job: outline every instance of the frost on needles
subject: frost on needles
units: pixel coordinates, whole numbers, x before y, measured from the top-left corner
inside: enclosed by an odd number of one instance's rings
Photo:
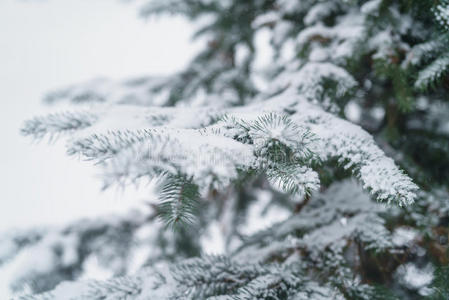
[[[39,138],[45,134],[47,127],[50,134],[69,130],[73,135],[67,144],[70,154],[80,154],[89,159],[102,162],[105,184],[133,182],[142,178],[184,176],[206,193],[211,188],[222,189],[239,178],[240,173],[267,173],[275,185],[286,191],[300,192],[298,198],[319,188],[318,176],[312,165],[317,169],[329,159],[337,159],[341,167],[352,170],[366,188],[376,195],[377,199],[402,206],[413,203],[416,187],[412,182],[376,145],[372,137],[358,126],[325,111],[320,107],[287,90],[275,96],[254,100],[255,104],[217,109],[205,107],[193,108],[158,108],[123,106],[124,113],[120,113],[121,107],[99,106],[89,112],[89,117],[81,112],[56,114],[36,118],[26,122],[23,131]],[[288,171],[285,177],[281,171]],[[193,115],[197,117],[192,124]],[[38,128],[34,134],[33,128]]]
[[[41,232],[21,243],[14,236],[5,238],[17,249],[35,247],[48,254],[49,264],[43,269],[23,271],[13,281],[18,286],[24,282],[35,295],[18,297],[24,299],[394,299],[403,295],[435,296],[432,260],[445,264],[444,251],[436,246],[449,206],[444,201],[448,194],[444,182],[447,161],[441,158],[449,151],[447,140],[449,107],[442,104],[449,62],[447,58],[448,2],[444,0],[429,4],[382,0],[361,1],[225,0],[156,0],[143,2],[141,13],[145,18],[162,13],[183,15],[199,23],[197,35],[208,43],[183,71],[167,76],[148,76],[120,81],[98,79],[50,93],[44,101],[55,105],[62,102],[71,103],[74,109],[33,118],[24,123],[22,133],[37,139],[60,137],[67,141],[68,154],[93,162],[101,172],[105,188],[145,182],[157,182],[158,199],[136,215],[125,215],[112,222],[76,224]],[[87,280],[59,283],[78,279],[87,257],[114,257],[120,267],[111,272],[117,276],[105,281]],[[272,56],[268,65],[258,65],[261,50],[255,41],[260,34],[269,34]],[[204,240],[211,239],[223,243],[223,254],[204,255]],[[407,270],[420,270],[428,279],[424,285],[407,281]],[[128,265],[146,246],[149,251],[137,271]],[[97,245],[103,234],[110,237],[109,254],[105,255]],[[433,157],[438,157],[441,168],[433,168]],[[63,254],[57,257],[52,251],[57,245]],[[13,261],[17,255],[11,251],[4,256]],[[126,228],[126,241],[114,243],[123,237],[122,228]],[[33,285],[38,277],[45,278],[40,285]],[[61,259],[67,253],[72,253],[72,260]],[[356,106],[356,116],[350,113]]]

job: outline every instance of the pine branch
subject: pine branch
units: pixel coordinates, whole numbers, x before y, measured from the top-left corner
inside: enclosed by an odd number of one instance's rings
[[[437,58],[431,63],[418,73],[418,77],[415,83],[415,88],[419,89],[424,90],[431,88],[435,88],[436,84],[444,78],[449,69],[449,54],[443,54]]]
[[[107,161],[104,168],[105,187],[115,183],[133,182],[144,177],[151,178],[166,174],[183,174],[204,190],[211,188],[222,188],[238,177],[238,170],[246,170],[254,165],[254,157],[249,146],[241,144],[226,137],[206,135],[196,130],[168,130],[163,134],[155,134],[150,138],[124,149]]]
[[[445,0],[440,0],[438,4],[433,8],[433,12],[436,20],[441,26],[447,30],[449,30],[449,1]]]
[[[416,45],[412,49],[408,54],[406,59],[403,63],[408,63],[414,66],[420,65],[436,57],[444,52],[449,42],[449,35],[443,34],[444,35],[439,35],[435,38],[429,41]]]
[[[127,130],[123,131],[119,130],[120,131],[110,131],[105,134],[93,134],[85,138],[77,139],[68,145],[67,153],[70,155],[80,154],[90,160],[94,160],[100,162],[102,162],[114,156],[122,150],[131,146],[136,143],[144,141],[148,139],[154,138],[153,130],[141,130],[133,131]]]
[[[120,215],[107,215],[90,219],[81,219],[61,227],[55,226],[49,226],[40,229],[24,230],[17,232],[11,232],[5,236],[0,236],[2,245],[10,245],[1,252],[0,263],[5,262],[1,267],[8,268],[13,271],[4,284],[9,285],[12,290],[19,290],[26,286],[33,292],[38,293],[54,288],[57,284],[65,280],[74,280],[90,260],[95,259],[98,268],[116,275],[121,274],[128,268],[129,259],[135,252],[135,247],[141,247],[157,240],[164,240],[168,244],[173,244],[172,240],[164,235],[162,231],[154,236],[153,240],[139,240],[134,234],[151,223],[154,230],[158,226],[153,220],[156,215],[152,212],[145,212],[132,210]],[[164,253],[158,251],[153,258],[164,260]],[[42,262],[35,264],[37,255]]]
[[[240,264],[226,257],[220,256],[207,256],[202,258],[191,259],[172,266],[169,270],[149,269],[142,270],[139,274],[111,279],[106,281],[91,281],[75,283],[63,283],[51,292],[40,295],[18,297],[17,300],[55,300],[70,293],[72,300],[98,300],[112,297],[119,298],[132,297],[138,299],[158,299],[162,300],[177,299],[204,299],[215,296],[224,295],[238,291],[242,293],[248,293],[257,288],[261,293],[261,287],[252,280],[259,278],[260,282],[270,274],[277,277],[276,281],[284,281],[284,284],[275,286],[269,285],[264,288],[265,293],[280,293],[288,284],[297,285],[300,281],[296,274],[290,272],[288,277],[288,268],[281,268],[277,265],[263,266],[256,264]]]
[[[141,15],[178,14],[202,21],[195,37],[207,37],[208,44],[182,71],[167,77],[149,77],[128,81],[98,80],[60,90],[48,96],[46,102],[101,103],[88,113],[88,118],[79,114],[45,117],[28,121],[22,133],[39,137],[65,132],[74,134],[67,151],[94,161],[102,168],[105,185],[134,183],[142,180],[161,179],[159,214],[166,226],[180,229],[164,232],[161,227],[149,228],[158,235],[147,243],[159,245],[164,249],[156,252],[178,262],[169,268],[150,268],[133,275],[102,281],[67,283],[40,297],[44,299],[61,299],[61,295],[79,299],[277,299],[395,299],[374,285],[384,283],[399,289],[401,294],[417,295],[417,291],[406,290],[396,277],[397,266],[414,260],[410,246],[442,252],[447,246],[429,244],[424,235],[436,243],[447,235],[447,230],[435,227],[447,223],[446,192],[438,199],[418,191],[418,187],[375,143],[384,141],[382,113],[389,115],[390,103],[405,103],[410,110],[400,112],[392,127],[412,142],[417,130],[426,129],[422,144],[439,150],[417,158],[420,147],[411,142],[391,141],[396,160],[410,159],[414,177],[428,161],[441,161],[442,146],[430,132],[437,130],[440,135],[448,125],[435,100],[444,97],[444,84],[430,94],[426,91],[445,79],[448,67],[446,0],[423,3],[419,1],[298,1],[145,0]],[[222,242],[231,257],[202,257],[179,262],[180,257],[198,255],[207,236]],[[258,65],[260,36],[268,37],[274,54],[263,69]],[[437,172],[444,174],[444,165],[436,164],[435,169],[420,175],[429,188],[433,189]],[[409,207],[405,210],[376,203],[353,181],[340,179],[349,177],[351,173],[377,201]],[[195,221],[200,220],[202,229],[191,236],[183,232]],[[374,137],[359,126],[345,120],[345,116],[375,130]],[[397,239],[403,227],[409,227],[414,237]],[[276,189],[293,196],[280,195],[267,186],[265,178]],[[254,216],[267,219],[256,227],[251,221]],[[204,195],[211,195],[208,205],[199,207]],[[287,200],[294,197],[304,201],[294,206]],[[146,263],[168,262],[159,256]],[[433,256],[429,251],[418,259],[424,261]],[[261,229],[253,236],[241,237]],[[168,239],[160,238],[163,233],[170,235]],[[438,117],[431,116],[436,110],[440,113]],[[417,78],[414,90],[411,81]],[[181,236],[182,242],[174,243]]]
[[[177,226],[181,226],[192,224],[195,220],[197,214],[199,195],[198,187],[185,178],[180,176],[170,176],[166,178],[159,188],[160,203],[158,206],[158,211],[160,217],[168,227],[176,228]]]
[[[81,111],[77,112],[67,112],[50,114],[44,117],[35,117],[32,119],[26,121],[21,129],[22,135],[32,136],[37,139],[41,139],[49,134],[50,138],[63,133],[70,133],[74,131],[86,128],[94,124],[97,120],[96,115],[85,111]]]
[[[105,103],[128,104],[143,106],[152,105],[154,106],[166,104],[168,100],[164,92],[163,88],[170,80],[169,76],[165,77],[159,77],[143,76],[138,78],[133,78],[122,81],[114,81],[103,78],[91,80],[87,82],[78,84],[57,90],[49,93],[45,96],[44,101],[49,104],[54,104],[62,102],[68,102],[72,104],[99,103]]]
[[[319,189],[320,183],[317,173],[311,169],[307,167],[298,166],[292,165],[282,164],[272,168],[267,169],[267,177],[270,184],[279,189],[283,192],[291,194],[300,199],[304,197],[310,196],[311,192]]]

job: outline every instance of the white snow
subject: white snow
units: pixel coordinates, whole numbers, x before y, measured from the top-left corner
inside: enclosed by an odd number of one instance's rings
[[[398,227],[400,228],[396,228],[393,234],[392,240],[395,245],[399,247],[408,245],[411,242],[416,238],[417,234],[416,230],[415,230],[411,228],[403,227]]]
[[[434,269],[430,264],[422,268],[418,268],[414,263],[409,263],[400,266],[397,270],[395,275],[399,277],[400,282],[406,287],[410,289],[417,290],[423,289],[431,283],[433,279],[433,275]]]

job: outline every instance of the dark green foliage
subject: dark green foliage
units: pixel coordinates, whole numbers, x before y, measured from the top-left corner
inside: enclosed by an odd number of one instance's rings
[[[417,58],[413,58],[420,66],[415,83],[415,88],[422,90],[436,89],[447,80],[447,73],[449,69],[449,56],[447,50],[449,46],[449,37],[448,33],[449,27],[449,2],[446,0],[433,1],[431,9],[433,13],[433,21],[437,23],[440,27],[435,29],[432,33],[432,39],[414,47],[413,51],[417,56]]]
[[[426,299],[433,300],[445,300],[449,299],[449,268],[448,266],[444,266],[437,269],[434,275],[435,276],[433,281],[431,285],[432,291],[432,295],[428,297],[426,297]]]

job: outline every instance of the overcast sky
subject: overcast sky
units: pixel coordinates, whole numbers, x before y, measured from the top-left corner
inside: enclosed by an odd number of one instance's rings
[[[179,19],[162,19],[147,21],[137,18],[137,12],[131,5],[122,3],[118,0],[0,0],[0,134],[1,138],[0,157],[0,231],[13,226],[21,227],[45,223],[64,223],[71,219],[123,209],[133,197],[111,191],[100,193],[101,182],[95,177],[96,171],[88,164],[66,156],[63,142],[50,146],[45,143],[33,144],[30,139],[19,135],[19,128],[24,119],[48,109],[41,102],[42,95],[51,89],[101,76],[120,78],[135,75],[172,72],[186,64],[195,50],[189,39],[193,29],[186,21]]]

